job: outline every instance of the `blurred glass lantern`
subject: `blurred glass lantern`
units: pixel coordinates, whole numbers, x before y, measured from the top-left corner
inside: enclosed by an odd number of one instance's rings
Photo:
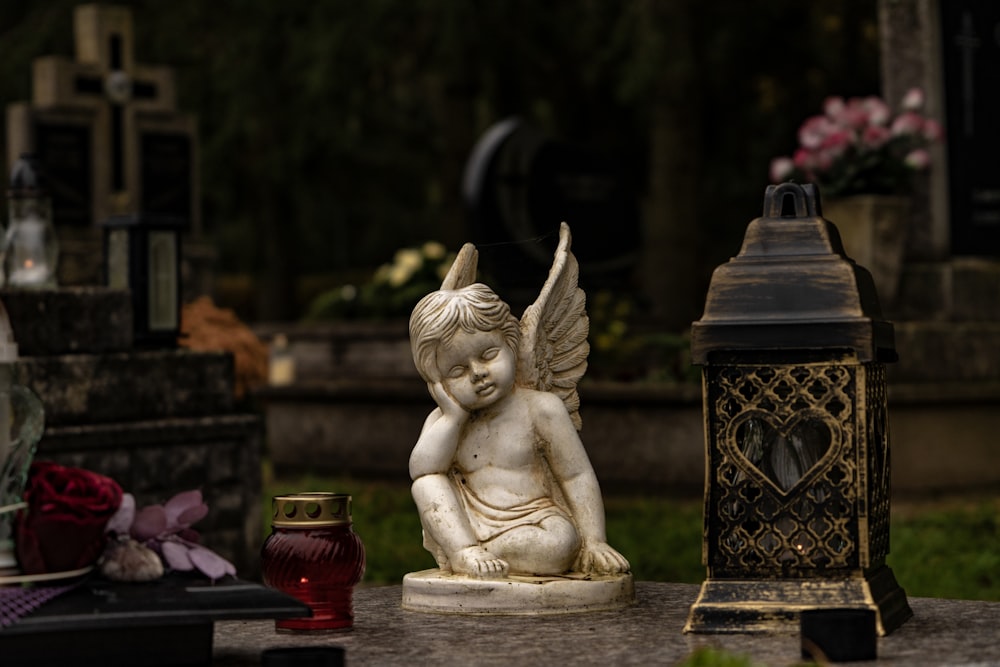
[[[5,306],[0,301],[0,577],[20,574],[17,564],[16,551],[13,537],[16,512],[24,507],[23,494],[37,445],[44,429],[44,409],[38,397],[26,387],[15,384],[16,370],[18,359],[18,347]]]
[[[52,288],[56,286],[56,270],[58,258],[58,243],[51,217],[51,200],[45,188],[43,175],[33,155],[23,153],[13,166],[8,190],[9,222],[4,244],[5,251],[4,268],[7,284],[13,287],[32,288]]]
[[[105,266],[106,282],[109,288],[130,290],[132,295],[134,336],[135,345],[151,347],[176,347],[180,326],[181,287],[180,282],[180,243],[181,223],[170,219],[129,215],[109,218],[104,224]]]
[[[740,253],[713,273],[703,317],[692,325],[692,358],[703,370],[706,470],[703,557],[709,573],[684,629],[688,632],[762,632],[796,629],[800,612],[809,609],[873,609],[879,634],[890,633],[912,615],[905,594],[884,562],[889,549],[890,468],[885,363],[896,360],[892,323],[883,320],[871,274],[845,256],[837,228],[823,217],[816,187],[787,183],[767,188],[763,215],[749,224]]]

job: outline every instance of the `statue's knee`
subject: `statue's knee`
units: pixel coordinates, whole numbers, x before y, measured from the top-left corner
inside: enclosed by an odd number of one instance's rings
[[[568,519],[561,517],[548,517],[541,525],[556,543],[572,545],[578,548],[581,540],[578,532],[574,523]]]

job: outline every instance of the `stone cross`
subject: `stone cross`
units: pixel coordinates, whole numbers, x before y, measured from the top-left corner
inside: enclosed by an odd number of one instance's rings
[[[973,136],[975,125],[974,121],[975,87],[974,65],[975,51],[981,47],[981,40],[976,34],[971,13],[967,11],[962,13],[962,32],[954,36],[954,44],[961,52],[961,72],[962,100],[964,104],[964,112],[962,118],[963,128],[963,134],[968,137]]]
[[[945,89],[945,111],[949,173],[949,198],[951,218],[951,246],[954,254],[1000,257],[1000,169],[995,158],[995,148],[1000,140],[1000,130],[994,120],[1000,110],[1000,94],[995,83],[997,67],[1000,63],[1000,9],[997,4],[962,0],[942,4],[942,54]]]
[[[129,8],[91,4],[77,7],[74,13],[75,61],[58,55],[36,58],[33,67],[33,95],[31,104],[19,103],[8,106],[8,163],[12,163],[21,152],[35,152],[47,173],[53,197],[54,221],[59,226],[95,226],[112,216],[138,213],[165,216],[180,221],[187,230],[198,227],[195,124],[193,117],[175,113],[176,95],[172,69],[136,63],[134,57],[134,29]]]
[[[926,111],[945,125],[945,141],[931,148],[933,166],[926,187],[918,188],[906,258],[918,261],[947,261],[961,255],[1000,257],[1000,165],[993,155],[1000,139],[1000,126],[992,120],[1000,113],[1000,87],[995,85],[995,74],[1000,63],[1000,3],[977,0],[879,0],[879,37],[881,44],[882,88],[889,104],[897,105],[910,87],[919,86],[927,93]]]

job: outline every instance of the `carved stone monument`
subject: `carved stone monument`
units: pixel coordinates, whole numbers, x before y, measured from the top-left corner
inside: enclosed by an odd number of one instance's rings
[[[175,221],[190,237],[186,255],[204,265],[212,253],[194,242],[201,236],[198,199],[198,147],[195,116],[177,112],[175,85],[172,68],[135,63],[132,13],[128,7],[88,4],[74,8],[75,60],[59,56],[41,56],[33,62],[31,102],[19,102],[7,105],[8,167],[23,153],[34,153],[43,168],[52,191],[53,217],[61,241],[60,285],[95,285],[103,282],[100,246],[100,225],[110,217],[136,214]]]
[[[403,583],[403,607],[411,610],[485,614],[554,613],[620,608],[633,602],[634,590],[627,560],[606,542],[603,503],[597,479],[577,431],[581,425],[576,385],[586,369],[588,322],[583,291],[577,286],[578,268],[570,249],[569,227],[563,222],[553,266],[537,300],[526,311],[519,322],[491,288],[475,282],[477,253],[470,243],[463,248],[439,290],[428,295],[415,307],[409,323],[414,361],[438,407],[428,417],[410,457],[413,496],[420,513],[426,547],[433,555],[440,568],[405,575]]]

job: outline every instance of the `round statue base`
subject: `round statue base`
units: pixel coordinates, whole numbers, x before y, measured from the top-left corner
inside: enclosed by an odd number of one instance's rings
[[[499,579],[481,579],[444,572],[437,568],[404,575],[402,586],[402,606],[405,610],[449,614],[516,615],[562,614],[621,609],[635,602],[634,583],[631,574],[607,575],[588,575],[573,573],[560,576],[525,576],[513,575]]]

